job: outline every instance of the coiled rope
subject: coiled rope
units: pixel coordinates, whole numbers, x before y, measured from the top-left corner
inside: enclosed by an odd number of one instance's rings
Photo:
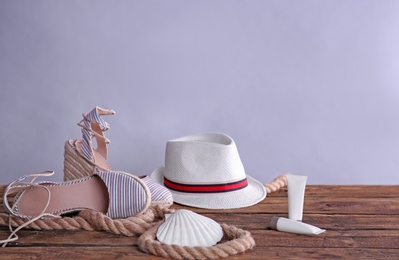
[[[255,246],[255,241],[249,232],[227,224],[221,224],[224,233],[228,241],[209,247],[199,247],[201,246],[194,247],[171,245],[162,243],[156,240],[156,234],[158,227],[165,221],[163,220],[140,236],[138,240],[138,244],[141,250],[150,254],[167,258],[176,259],[217,259],[239,254],[251,249]],[[272,193],[282,188],[287,185],[286,175],[281,175],[273,180],[272,182],[265,184],[267,193]]]
[[[164,221],[164,215],[175,211],[170,209],[170,205],[156,205],[151,207],[142,214],[124,219],[112,219],[101,213],[90,210],[81,211],[77,216],[52,219],[40,219],[28,225],[27,228],[38,230],[77,230],[81,229],[89,231],[103,231],[126,236],[140,236],[138,242],[140,249],[151,254],[168,258],[179,259],[217,259],[241,253],[253,248],[256,243],[249,232],[227,224],[221,224],[223,230],[227,241],[215,245],[211,247],[185,247],[174,245],[167,245],[160,242],[155,239],[155,235],[158,228]],[[267,193],[271,193],[279,190],[287,185],[286,175],[281,175],[265,185]],[[0,225],[10,225],[16,228],[27,221],[4,213],[0,213]]]
[[[86,210],[82,211],[76,216],[51,219],[40,219],[28,225],[27,228],[38,230],[77,230],[81,229],[89,231],[105,231],[126,236],[139,236],[151,227],[158,221],[163,218],[164,214],[173,212],[173,210],[164,205],[156,205],[158,206],[153,206],[143,213],[139,215],[123,219],[112,219],[102,213],[91,210]],[[11,221],[11,227],[17,227],[26,222],[26,220],[12,216],[5,213],[0,213],[0,225],[9,225],[9,221]]]
[[[223,230],[226,237],[229,241],[217,244],[211,247],[201,247],[199,246],[195,247],[171,245],[165,244],[158,241],[155,238],[158,227],[162,224],[163,220],[158,224],[147,231],[139,237],[138,242],[140,249],[147,253],[167,258],[178,259],[216,259],[238,254],[253,248],[255,246],[255,242],[250,233],[246,231],[227,224],[221,224]]]

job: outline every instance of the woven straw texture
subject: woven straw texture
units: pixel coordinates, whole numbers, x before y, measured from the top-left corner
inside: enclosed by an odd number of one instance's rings
[[[87,160],[82,156],[79,153],[76,149],[73,144],[75,140],[70,140],[65,143],[64,162],[64,181],[66,181],[83,178],[84,177],[93,175],[95,172],[95,165]]]

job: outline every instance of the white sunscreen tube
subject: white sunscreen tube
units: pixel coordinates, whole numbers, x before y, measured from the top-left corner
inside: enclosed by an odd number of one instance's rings
[[[288,197],[288,218],[294,220],[298,221],[302,221],[303,212],[304,198],[307,176],[289,175],[286,176],[287,179]]]
[[[326,230],[301,222],[281,217],[272,217],[270,224],[271,228],[279,231],[292,233],[308,235],[318,235],[326,231]]]

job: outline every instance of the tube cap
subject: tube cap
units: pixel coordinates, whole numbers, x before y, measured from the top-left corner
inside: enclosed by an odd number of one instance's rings
[[[270,228],[276,230],[277,230],[277,224],[279,217],[274,216],[274,218],[273,216],[270,222]]]

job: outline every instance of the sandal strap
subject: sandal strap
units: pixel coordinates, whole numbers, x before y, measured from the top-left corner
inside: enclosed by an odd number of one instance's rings
[[[82,127],[82,145],[81,150],[83,154],[89,161],[94,162],[95,158],[94,159],[93,152],[92,139],[95,137],[97,141],[97,147],[95,150],[101,154],[106,160],[107,156],[107,145],[111,141],[105,137],[104,132],[108,130],[110,127],[108,123],[102,119],[101,115],[114,115],[116,111],[104,109],[97,106],[91,112],[83,114],[83,118],[78,124],[78,126]]]
[[[7,187],[4,192],[3,203],[6,210],[9,214],[9,229],[11,233],[8,238],[4,240],[0,240],[0,244],[4,247],[10,242],[17,240],[18,238],[17,232],[21,229],[25,227],[39,219],[43,217],[50,217],[59,218],[61,217],[50,213],[45,213],[50,203],[51,197],[51,193],[48,187],[45,186],[44,183],[34,183],[35,179],[39,177],[46,177],[51,176],[55,173],[52,171],[47,171],[39,173],[33,174],[23,176],[10,183]],[[26,189],[33,187],[42,188],[46,190],[48,195],[46,204],[41,212],[36,216],[32,218],[18,214],[18,210],[16,206],[22,194]],[[14,230],[12,226],[12,220],[11,215],[24,219],[29,220],[19,226]],[[16,192],[18,193],[14,199],[13,207],[8,204],[8,195],[15,194]],[[32,178],[30,182],[22,182],[29,178]]]
[[[8,213],[21,218],[29,219],[29,217],[18,214],[18,209],[14,207],[16,207],[18,200],[22,197],[22,193],[28,188],[35,187],[42,188],[46,190],[48,194],[48,199],[43,212],[47,209],[49,203],[51,198],[50,190],[44,184],[49,182],[37,183],[33,182],[39,177],[48,177],[53,175],[55,171],[45,171],[39,173],[27,175],[21,177],[15,180],[8,185],[4,192],[3,201],[4,207]],[[18,193],[14,199],[13,206],[9,206],[8,197],[7,196]],[[31,178],[30,182],[23,181],[29,178]]]

